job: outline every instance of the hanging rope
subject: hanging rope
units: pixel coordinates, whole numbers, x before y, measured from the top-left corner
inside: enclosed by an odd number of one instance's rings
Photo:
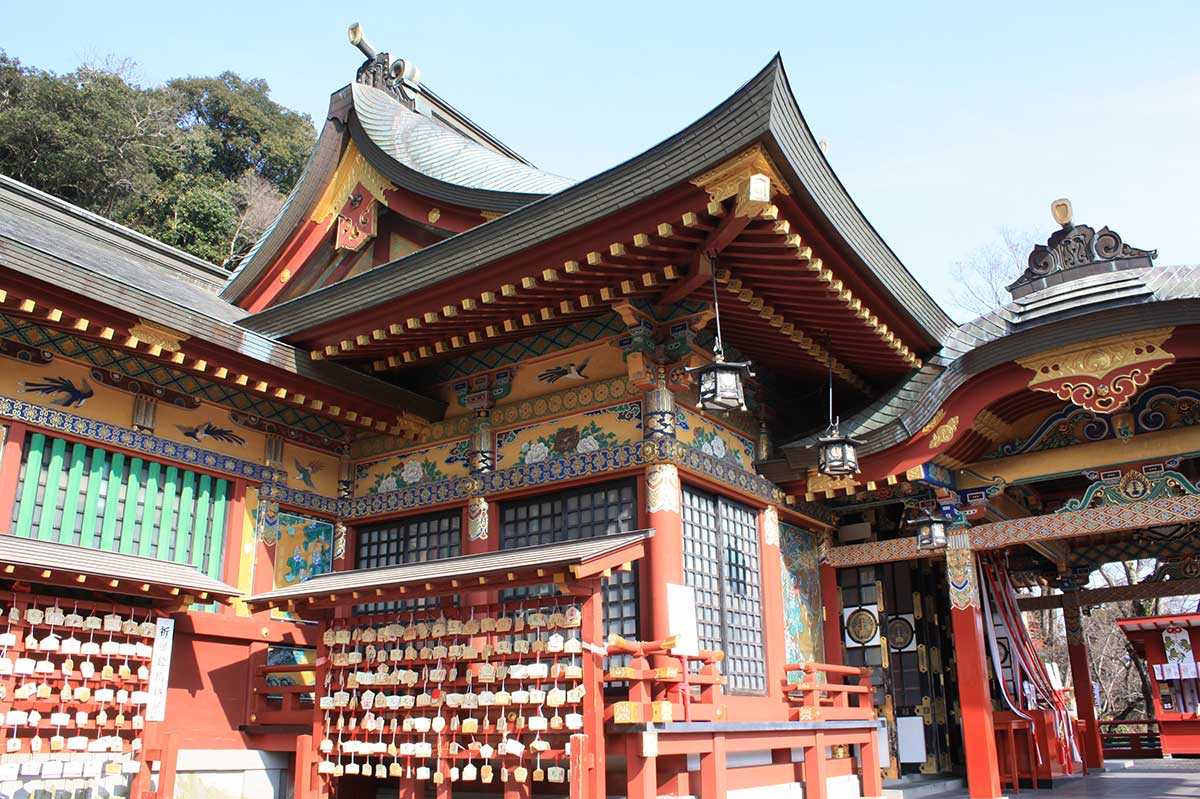
[[[1069,750],[1062,764],[1067,774],[1074,773],[1074,761],[1082,762],[1081,752],[1074,726],[1064,701],[1052,682],[1041,658],[1037,653],[1016,603],[1014,592],[1003,565],[993,559],[982,563],[995,590],[994,596],[1002,617],[1010,633],[1013,647],[1022,660],[1025,672],[1039,697],[1053,713],[1055,720],[1056,734],[1060,741],[1066,741]]]

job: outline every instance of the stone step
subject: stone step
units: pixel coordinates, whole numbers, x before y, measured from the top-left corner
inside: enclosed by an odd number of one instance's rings
[[[883,793],[884,799],[928,799],[946,794],[953,794],[965,791],[965,779],[957,777],[920,775],[915,777],[885,781]]]

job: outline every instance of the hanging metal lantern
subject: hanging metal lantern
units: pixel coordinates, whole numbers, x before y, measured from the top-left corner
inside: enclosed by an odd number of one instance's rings
[[[843,434],[839,430],[837,421],[834,421],[823,436],[818,439],[818,470],[821,474],[832,477],[856,474],[859,470],[856,447],[864,442]]]
[[[689,372],[695,374],[699,389],[699,402],[702,409],[714,411],[746,410],[745,398],[742,377],[753,377],[749,362],[726,362],[718,353],[713,362],[697,367],[689,368]]]
[[[699,403],[704,410],[715,411],[747,410],[742,377],[754,377],[750,362],[728,362],[724,360],[719,307],[716,284],[717,260],[714,253],[712,260],[713,266],[713,302],[716,330],[713,351],[714,361],[698,367],[688,367],[686,371],[694,375],[698,385]]]
[[[916,529],[917,546],[919,550],[924,551],[938,550],[946,548],[947,544],[946,529],[946,520],[942,515],[931,512],[926,512],[913,519],[908,524]]]

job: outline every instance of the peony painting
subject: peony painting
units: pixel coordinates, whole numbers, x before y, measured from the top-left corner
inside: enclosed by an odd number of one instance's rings
[[[500,467],[535,464],[579,454],[586,454],[630,442],[640,437],[641,425],[641,406],[639,402],[631,402],[553,421],[501,432],[497,437],[497,462]]]
[[[359,464],[356,470],[356,491],[359,496],[392,492],[430,483],[449,479],[466,473],[469,445],[469,440],[460,440]]]

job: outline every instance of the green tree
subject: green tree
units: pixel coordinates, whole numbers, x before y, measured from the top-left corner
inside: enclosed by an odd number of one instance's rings
[[[246,80],[228,70],[216,78],[189,77],[172,80],[167,85],[168,90],[177,95],[182,105],[181,126],[197,135],[207,155],[206,160],[192,167],[204,172],[222,175],[226,180],[235,181],[247,171],[253,171],[282,191],[289,191],[297,180],[313,147],[314,137],[312,121],[308,116],[290,110],[270,100],[268,83],[260,79]]]
[[[216,78],[191,77],[172,80],[162,87],[142,87],[132,80],[128,67],[82,67],[64,76],[22,65],[0,50],[0,171],[205,259],[232,268],[265,229],[301,173],[316,138],[310,119],[271,101],[266,81],[244,79],[229,71]]]

